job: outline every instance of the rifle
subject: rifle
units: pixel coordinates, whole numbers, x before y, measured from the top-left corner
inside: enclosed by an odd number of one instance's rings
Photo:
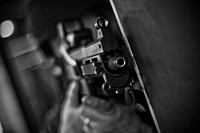
[[[86,29],[79,28],[82,30],[67,31],[66,33],[66,28],[64,28],[66,24],[60,22],[57,26],[58,32],[59,37],[61,41],[59,48],[59,53],[64,59],[66,63],[68,73],[77,79],[81,79],[84,83],[86,87],[90,94],[107,99],[114,99],[120,103],[128,106],[134,104],[138,104],[144,108],[148,114],[146,118],[153,126],[158,133],[160,133],[160,130],[152,108],[141,77],[140,72],[136,63],[134,56],[127,38],[123,31],[123,27],[119,25],[121,33],[122,37],[116,37],[112,32],[110,28],[110,23],[105,17],[98,17],[94,25],[95,25],[97,37],[95,41],[92,41],[90,32]],[[81,27],[81,24],[78,25]]]

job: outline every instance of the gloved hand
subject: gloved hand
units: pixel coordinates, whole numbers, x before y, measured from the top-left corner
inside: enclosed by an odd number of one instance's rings
[[[102,99],[97,98],[92,96],[86,96],[82,98],[83,106],[82,104],[81,114],[82,114],[85,121],[84,127],[83,127],[85,132],[90,133],[153,133],[152,128],[142,121],[139,116],[136,112],[136,106],[132,107],[128,107],[126,106],[120,105],[111,101],[108,102]]]
[[[78,98],[78,94],[79,88],[77,83],[76,82],[72,82],[69,86],[68,91],[66,94],[65,99],[62,106],[60,116],[59,126],[58,129],[58,133],[83,133],[82,126],[83,128],[83,122],[81,116],[81,105],[79,103]]]

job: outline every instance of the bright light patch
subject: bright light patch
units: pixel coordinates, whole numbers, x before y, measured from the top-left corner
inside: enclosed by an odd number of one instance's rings
[[[0,133],[3,133],[3,129],[0,121]]]
[[[3,22],[2,22],[0,26],[0,34],[2,38],[4,38],[8,37],[12,35],[14,31],[14,25],[12,21],[8,20],[7,20]]]

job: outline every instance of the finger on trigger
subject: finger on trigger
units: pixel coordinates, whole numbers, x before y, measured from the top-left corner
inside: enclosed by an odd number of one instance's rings
[[[85,118],[89,118],[91,121],[102,122],[100,121],[105,121],[104,115],[100,114],[98,111],[93,108],[90,108],[90,107],[83,104],[81,108],[81,112],[80,110],[82,116]]]
[[[82,102],[83,104],[92,108],[98,108],[100,101],[101,100],[97,98],[92,96],[87,95],[82,98]]]
[[[105,114],[111,114],[109,113],[113,112],[115,106],[114,105],[114,104],[109,101],[103,100],[101,100],[99,104],[98,111]]]
[[[96,109],[96,111],[103,113],[107,113],[111,111],[113,108],[113,104],[103,99],[102,99],[95,97],[90,96],[86,96],[82,98],[83,105],[84,103],[85,105],[90,107]]]

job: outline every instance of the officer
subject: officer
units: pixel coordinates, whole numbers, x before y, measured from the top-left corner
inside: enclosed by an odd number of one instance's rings
[[[80,98],[78,94],[80,90],[81,86],[78,85],[77,81],[73,81],[69,86],[66,93],[64,100],[61,105],[59,104],[51,111],[50,111],[53,117],[49,119],[42,132],[45,133],[51,133],[55,132],[62,133],[126,133],[150,133],[153,131],[151,126],[150,126],[145,122],[143,120],[138,113],[141,113],[143,110],[136,106],[128,107],[117,103],[113,101],[106,101],[102,99],[93,96],[87,95],[82,98],[81,105],[79,101]],[[100,7],[100,5],[107,1],[101,2],[99,0],[91,1],[87,0],[83,2],[78,0],[74,1],[67,1],[61,0],[56,2],[51,0],[47,2],[48,1],[36,1],[30,1],[30,22],[32,26],[31,30],[40,41],[47,37],[51,36],[54,31],[49,30],[55,28],[55,25],[58,21],[74,17],[81,16],[83,11],[88,12],[87,7],[94,7],[93,5],[97,5],[95,7]],[[106,12],[104,6],[103,10],[99,10],[102,12]],[[52,20],[47,22],[44,20]],[[74,10],[75,7],[78,10]]]

